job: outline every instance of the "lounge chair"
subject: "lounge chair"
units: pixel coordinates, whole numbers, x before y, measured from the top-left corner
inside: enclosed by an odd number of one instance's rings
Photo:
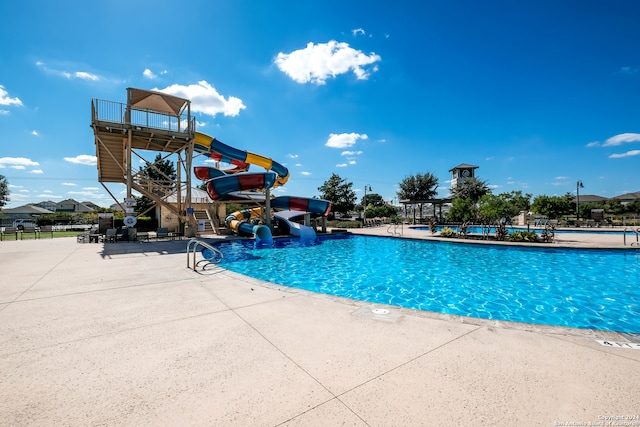
[[[21,241],[24,237],[24,235],[28,235],[33,234],[34,238],[37,239],[40,237],[40,231],[39,227],[35,227],[25,226],[21,233]]]
[[[44,225],[46,226],[42,226],[40,232],[41,234],[44,233],[50,234],[50,237],[53,238],[53,226],[49,225]]]
[[[0,240],[4,240],[7,236],[13,236],[16,241],[18,238],[18,231],[16,227],[5,227],[3,231],[0,234]]]
[[[117,229],[113,228],[111,228],[106,230],[105,239],[104,237],[105,242],[115,243],[116,241]]]
[[[169,235],[168,228],[158,228],[156,234],[156,240],[161,239],[168,239],[169,237]]]
[[[119,241],[127,241],[128,239],[128,230],[126,229],[121,229],[120,231],[119,229],[116,235],[116,242]]]
[[[85,243],[89,242],[90,238],[90,232],[89,234],[88,230],[77,235],[77,243]]]

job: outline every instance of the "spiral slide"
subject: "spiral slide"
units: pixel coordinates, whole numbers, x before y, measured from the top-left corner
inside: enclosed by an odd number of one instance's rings
[[[264,201],[265,194],[255,190],[264,190],[282,185],[286,183],[290,175],[286,167],[266,157],[233,148],[205,134],[197,132],[194,143],[194,150],[207,155],[212,159],[233,165],[232,169],[220,170],[215,168],[201,166],[193,167],[196,177],[207,182],[207,192],[212,199],[217,201],[244,200]],[[226,225],[233,231],[241,235],[250,236],[255,236],[256,240],[271,240],[271,230],[263,225],[254,226],[247,221],[262,215],[262,207],[234,212],[226,218]],[[271,199],[271,206],[275,209],[300,211],[322,216],[328,216],[331,208],[331,203],[325,200],[284,196]],[[278,217],[289,224],[292,234],[303,235],[308,234],[308,230],[290,220],[294,215],[282,215]],[[268,172],[247,173],[250,164],[264,167]]]

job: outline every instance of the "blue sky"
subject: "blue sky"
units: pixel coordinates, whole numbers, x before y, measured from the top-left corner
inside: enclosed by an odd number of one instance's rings
[[[476,175],[498,193],[520,190],[534,195],[575,193],[577,180],[585,183],[581,193],[610,197],[640,190],[640,25],[639,1],[393,1],[162,1],[6,1],[0,3],[0,172],[10,183],[11,207],[46,200],[60,201],[69,198],[109,206],[114,202],[98,182],[90,110],[92,98],[126,103],[126,87],[159,90],[191,99],[199,130],[235,148],[270,157],[288,167],[292,178],[275,194],[311,197],[319,195],[318,189],[334,172],[351,183],[361,198],[366,184],[388,201],[395,199],[399,181],[408,176],[429,171],[439,178],[441,198],[449,194],[450,169],[463,162],[477,165]],[[114,193],[124,197],[124,185]]]

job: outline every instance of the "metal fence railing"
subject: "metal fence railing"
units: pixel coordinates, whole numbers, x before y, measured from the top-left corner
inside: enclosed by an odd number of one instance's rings
[[[127,108],[127,104],[117,102],[98,99],[92,99],[92,121],[110,122],[122,126],[126,125],[148,129],[156,129],[176,132],[193,133],[195,130],[195,118],[191,118],[186,114],[181,115],[180,117],[166,113],[145,109]]]

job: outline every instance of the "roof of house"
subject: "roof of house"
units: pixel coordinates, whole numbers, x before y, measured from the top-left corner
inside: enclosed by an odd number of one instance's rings
[[[596,195],[582,195],[582,193],[579,197],[581,203],[598,202],[602,202],[608,200],[608,198]],[[576,199],[574,196],[574,200]]]
[[[613,199],[626,200],[634,200],[640,198],[640,191],[636,192],[627,193],[617,196],[613,197]]]
[[[70,204],[74,205],[73,213],[87,213],[94,212],[94,208],[88,206],[84,204],[73,199],[67,199],[58,203],[57,204],[57,211],[64,212],[66,211],[61,209],[64,205],[68,205]]]
[[[479,166],[463,163],[460,164],[449,170],[449,172],[451,172],[458,169],[474,169],[479,168]]]
[[[24,215],[41,215],[54,213],[54,212],[32,204],[25,205],[14,208],[2,209],[3,213],[13,215],[19,214]]]

